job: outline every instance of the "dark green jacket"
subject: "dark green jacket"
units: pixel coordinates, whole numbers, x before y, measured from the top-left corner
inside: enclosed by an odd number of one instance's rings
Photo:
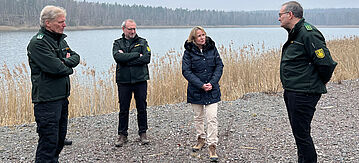
[[[286,90],[299,92],[308,93],[322,94],[327,92],[325,84],[329,81],[337,64],[332,58],[330,54],[329,50],[326,46],[325,40],[323,36],[319,30],[313,26],[305,22],[304,18],[302,18],[289,33],[287,42],[283,45],[280,67],[280,76],[283,87]]]
[[[80,60],[80,56],[75,52],[71,50],[64,39],[67,36],[64,34],[56,34],[49,31],[42,27],[39,31],[30,41],[27,48],[28,53],[27,53],[31,70],[32,94],[32,103],[45,102],[57,100],[61,99],[66,98],[70,95],[70,84],[69,75],[73,73],[73,69],[72,68],[78,65]],[[66,58],[66,53],[70,53],[71,57]]]
[[[126,40],[123,33],[122,38],[121,38],[114,41],[113,46],[113,57],[117,64],[116,69],[116,83],[135,83],[143,81],[149,80],[148,62],[150,64],[151,54],[150,49],[146,40],[136,35],[134,39]],[[123,50],[123,53],[120,53],[119,50]],[[140,58],[140,53],[142,55]]]

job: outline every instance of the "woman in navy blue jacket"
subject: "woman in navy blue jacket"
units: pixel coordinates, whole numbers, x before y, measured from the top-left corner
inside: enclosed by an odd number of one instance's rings
[[[210,37],[206,36],[206,33],[202,27],[196,26],[191,31],[189,36],[184,45],[185,49],[182,62],[182,73],[188,82],[187,95],[187,102],[192,104],[192,107],[194,111],[194,119],[196,132],[197,144],[192,148],[194,152],[199,150],[204,146],[206,138],[209,147],[210,161],[217,161],[218,157],[216,153],[216,146],[218,142],[218,131],[217,110],[221,95],[219,83],[223,70],[223,64],[214,42]],[[204,119],[207,119],[207,134],[205,133],[204,126]]]

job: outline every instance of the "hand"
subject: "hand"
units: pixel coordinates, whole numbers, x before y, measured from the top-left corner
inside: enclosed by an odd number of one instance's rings
[[[118,50],[119,53],[125,53],[121,50]]]
[[[212,86],[211,83],[207,83],[207,85],[209,88],[209,90],[212,90]]]
[[[206,92],[212,90],[212,85],[209,83],[205,84],[202,86],[202,90],[203,88],[205,92],[206,90]]]
[[[71,56],[70,53],[67,53],[66,56],[66,58],[69,58]]]

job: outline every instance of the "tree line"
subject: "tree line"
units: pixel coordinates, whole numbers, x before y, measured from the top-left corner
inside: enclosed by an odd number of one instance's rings
[[[205,26],[228,25],[278,25],[278,11],[274,10],[252,11],[233,11],[229,12],[213,10],[202,10],[174,9],[162,7],[155,7],[139,5],[128,5],[92,2],[69,0],[0,0],[0,26],[39,26],[39,16],[42,8],[47,5],[51,5],[60,6],[66,9],[67,13],[67,25],[72,26],[120,26],[123,20],[130,18],[134,19],[139,26],[189,26],[200,25]],[[315,25],[359,25],[359,8],[352,8],[350,9],[312,9],[304,11],[304,16],[307,21]]]

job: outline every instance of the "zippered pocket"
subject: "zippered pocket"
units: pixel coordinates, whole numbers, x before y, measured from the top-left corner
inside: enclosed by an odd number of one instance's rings
[[[304,44],[300,42],[296,41],[292,41],[292,43],[297,44],[304,46]]]

